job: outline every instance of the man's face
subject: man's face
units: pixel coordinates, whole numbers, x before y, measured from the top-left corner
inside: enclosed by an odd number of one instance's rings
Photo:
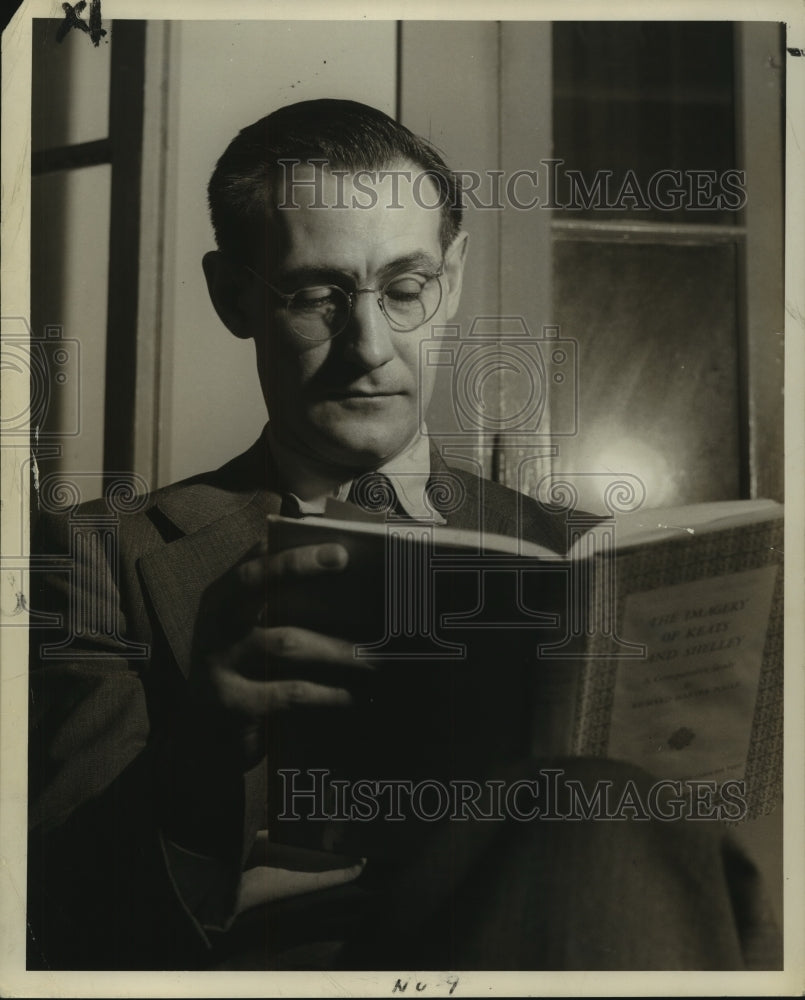
[[[440,211],[431,207],[438,201],[435,185],[428,178],[417,189],[402,177],[395,193],[391,177],[370,182],[366,175],[335,177],[326,170],[321,175],[322,200],[328,208],[312,207],[316,194],[300,184],[286,190],[285,208],[274,210],[270,223],[279,237],[274,262],[265,272],[266,282],[287,295],[307,286],[336,285],[347,291],[379,287],[391,277],[400,274],[443,272],[441,302],[434,317],[409,333],[394,330],[378,305],[379,293],[356,295],[347,327],[329,340],[309,341],[293,330],[283,301],[261,286],[251,311],[249,334],[254,337],[261,383],[274,434],[296,452],[333,471],[373,468],[403,449],[414,436],[433,390],[434,368],[420,369],[420,343],[431,336],[431,327],[452,317],[458,305],[466,236],[459,237],[443,258],[439,239]],[[311,180],[314,167],[296,167],[294,180]],[[418,174],[411,164],[396,164],[398,168]]]

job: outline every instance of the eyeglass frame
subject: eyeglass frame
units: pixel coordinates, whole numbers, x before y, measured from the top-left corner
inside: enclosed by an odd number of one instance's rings
[[[360,288],[349,291],[338,285],[326,284],[304,286],[291,293],[284,293],[265,280],[261,275],[245,264],[240,265],[260,281],[266,287],[285,303],[286,314],[290,314],[290,304],[298,294],[313,289],[335,289],[346,297],[349,305],[349,311],[344,324],[338,331],[318,340],[312,337],[307,337],[293,327],[293,321],[289,317],[289,321],[296,334],[304,339],[314,342],[326,342],[340,335],[348,325],[354,310],[354,297],[360,294],[375,293],[380,295],[377,301],[378,307],[392,329],[401,333],[410,333],[429,322],[437,312],[444,296],[444,290],[440,279],[445,275],[443,257],[440,270],[431,274],[421,271],[402,272],[392,276],[378,288]],[[396,326],[383,305],[383,298],[385,290],[393,281],[407,273],[413,273],[426,276],[426,282],[436,279],[439,289],[439,298],[433,311],[414,327],[408,328]]]

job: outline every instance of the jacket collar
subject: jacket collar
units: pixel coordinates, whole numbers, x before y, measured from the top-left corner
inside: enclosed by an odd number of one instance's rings
[[[169,521],[182,535],[190,535],[224,518],[229,518],[253,504],[264,505],[270,513],[278,512],[280,501],[276,488],[276,472],[261,437],[245,452],[215,471],[197,476],[165,488],[155,494],[153,508]]]
[[[247,522],[255,512],[248,510],[253,507],[262,514],[278,514],[282,505],[278,485],[279,477],[263,434],[248,450],[214,472],[197,476],[159,491],[155,496],[153,507],[162,515],[183,535],[190,535],[223,519],[228,519],[241,513]],[[430,443],[431,478],[448,477],[455,472],[445,463],[435,443]]]

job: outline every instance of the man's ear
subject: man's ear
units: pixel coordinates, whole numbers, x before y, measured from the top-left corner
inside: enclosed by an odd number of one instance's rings
[[[239,339],[248,339],[253,335],[251,290],[248,272],[219,251],[210,251],[205,254],[202,260],[202,264],[211,301],[218,316],[227,328]]]
[[[447,318],[451,319],[457,311],[460,299],[463,279],[463,275],[469,236],[467,232],[463,231],[458,234],[445,254],[444,272],[446,285]]]

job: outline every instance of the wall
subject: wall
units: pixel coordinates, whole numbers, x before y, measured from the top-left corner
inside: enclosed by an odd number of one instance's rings
[[[221,325],[210,304],[200,262],[204,252],[215,247],[206,207],[206,185],[217,158],[239,129],[284,103],[324,96],[368,100],[387,113],[395,113],[396,26],[391,22],[318,22],[186,22],[171,25],[169,49],[166,203],[163,287],[164,293],[160,386],[158,484],[164,484],[220,464],[251,444],[265,423],[265,410],[256,374],[251,343],[238,341]]]
[[[40,398],[35,385],[33,395],[43,403],[32,412],[32,424],[39,429],[41,477],[67,472],[79,478],[83,498],[99,495],[103,462],[104,371],[106,343],[108,242],[110,211],[111,167],[107,162],[89,166],[48,170],[31,178],[31,324],[33,337],[51,341],[44,354],[55,365]],[[79,32],[73,31],[58,44],[55,37],[60,21],[40,19],[33,22],[32,120],[31,143],[35,162],[55,150],[105,139],[108,135],[108,115],[111,45],[105,44],[94,49]],[[53,344],[52,337],[64,341],[64,355]]]

